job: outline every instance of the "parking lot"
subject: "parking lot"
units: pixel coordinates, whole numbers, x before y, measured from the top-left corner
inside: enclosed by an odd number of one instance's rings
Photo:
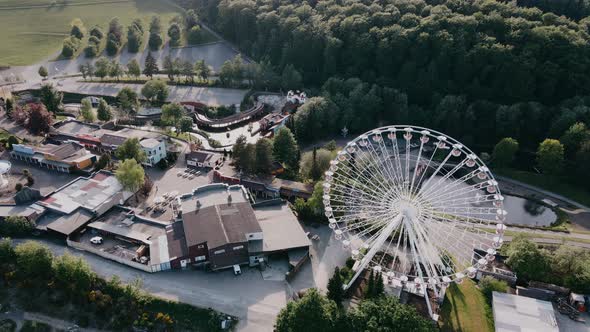
[[[1,156],[2,159],[11,161],[12,166],[10,171],[8,174],[9,185],[12,189],[18,183],[26,184],[27,180],[22,174],[22,172],[25,168],[29,170],[34,180],[34,183],[32,187],[40,190],[42,195],[45,195],[59,188],[78,177],[75,175],[49,170],[28,164],[22,161],[11,159],[6,150]]]

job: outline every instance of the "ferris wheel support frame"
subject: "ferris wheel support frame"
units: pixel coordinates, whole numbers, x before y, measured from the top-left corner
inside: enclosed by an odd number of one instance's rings
[[[363,258],[360,265],[357,266],[355,275],[351,279],[348,284],[344,285],[344,290],[347,290],[356,280],[372,260],[374,256],[381,248],[389,236],[397,227],[404,217],[402,214],[398,214],[387,226],[384,230],[375,241],[371,248],[368,252]]]

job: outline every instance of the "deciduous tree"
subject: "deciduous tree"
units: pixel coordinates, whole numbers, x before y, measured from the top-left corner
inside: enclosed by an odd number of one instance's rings
[[[111,108],[105,100],[101,98],[97,109],[97,116],[100,121],[107,121],[111,120],[112,116]]]
[[[119,91],[117,95],[117,99],[119,103],[122,110],[128,113],[133,111],[137,108],[138,104],[138,98],[137,94],[134,90],[129,87],[124,87]]]
[[[304,296],[298,301],[291,301],[279,313],[274,327],[276,332],[318,331],[328,332],[335,331],[336,324],[339,317],[339,312],[334,302],[321,295],[317,290],[312,288],[308,290]]]
[[[83,120],[91,123],[95,121],[96,119],[94,112],[92,108],[92,104],[88,98],[84,98],[82,101],[80,110],[80,114]]]
[[[165,102],[168,95],[168,88],[167,83],[161,80],[157,79],[155,80],[151,80],[145,83],[141,91],[142,95],[147,99],[152,102],[156,102],[156,101],[161,103]]]
[[[506,167],[510,166],[513,160],[515,155],[519,148],[519,144],[515,139],[508,137],[501,140],[495,145],[492,156],[494,165],[498,167]]]
[[[127,159],[120,163],[115,173],[116,178],[121,184],[124,189],[133,193],[137,192],[144,182],[145,178],[144,168],[134,159]]]
[[[141,73],[141,69],[139,64],[137,60],[136,59],[132,59],[127,65],[127,71],[128,75],[133,77],[137,79],[140,77]]]
[[[272,169],[273,164],[272,151],[272,144],[269,140],[265,138],[261,138],[256,142],[255,147],[255,157],[256,171],[261,174],[269,175]]]
[[[53,122],[53,117],[51,113],[49,113],[43,104],[36,103],[27,105],[27,110],[28,118],[25,125],[29,130],[32,134],[38,135],[48,133],[50,129]]]
[[[48,74],[48,71],[46,67],[42,66],[40,66],[38,72],[38,73],[43,79],[47,78]]]
[[[146,161],[147,159],[146,153],[143,150],[137,138],[129,138],[121,145],[117,148],[115,152],[115,156],[120,160],[126,160],[131,159],[135,160],[138,165]]]
[[[557,140],[553,139],[545,139],[539,146],[537,153],[537,164],[542,171],[551,174],[558,174],[562,169],[564,158],[564,148],[562,144]]]
[[[177,103],[172,103],[162,106],[162,114],[161,118],[163,122],[171,125],[178,128],[179,121],[181,120],[185,113],[184,107]]]

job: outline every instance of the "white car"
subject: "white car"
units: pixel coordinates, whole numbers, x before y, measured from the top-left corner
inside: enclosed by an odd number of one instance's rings
[[[233,270],[235,275],[241,275],[242,273],[240,266],[237,264],[235,265],[233,265]]]
[[[91,237],[90,241],[93,245],[94,244],[98,245],[103,243],[103,238],[99,236],[97,236],[92,238]]]

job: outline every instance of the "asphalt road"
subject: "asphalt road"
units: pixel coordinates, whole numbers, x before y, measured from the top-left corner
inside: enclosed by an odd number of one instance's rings
[[[294,291],[314,287],[325,291],[328,280],[335,266],[343,266],[347,256],[340,243],[331,236],[331,231],[326,225],[318,228],[305,228],[313,233],[320,235],[320,240],[313,242],[311,262],[307,262],[289,285],[284,281],[264,280],[257,268],[242,268],[243,274],[235,277],[231,270],[212,272],[189,270],[180,271],[176,270],[150,274],[102,258],[92,254],[66,247],[65,244],[57,243],[41,238],[33,239],[48,246],[54,254],[61,255],[66,251],[83,258],[102,277],[109,278],[116,275],[124,282],[128,283],[140,279],[144,290],[157,296],[190,304],[199,307],[206,307],[235,316],[239,318],[238,331],[255,332],[272,331],[277,314],[286,304]],[[25,240],[16,240],[16,244]]]
[[[167,101],[171,102],[192,101],[201,102],[210,105],[231,105],[241,103],[248,90],[239,89],[217,88],[186,86],[169,86],[169,94]],[[141,96],[141,89],[143,85],[139,84],[111,83],[97,83],[80,81],[81,77],[73,77],[56,80],[50,80],[60,91],[83,94],[101,96],[116,96],[123,87],[130,87]],[[42,87],[40,82],[29,84],[27,83],[18,85],[14,89],[38,88]]]
[[[287,299],[285,283],[281,281],[269,281],[263,280],[259,270],[255,269],[244,268],[242,276],[234,276],[232,271],[209,272],[189,270],[181,271],[176,270],[151,274],[122,265],[82,251],[75,250],[53,242],[41,239],[34,239],[48,246],[54,254],[60,255],[67,251],[83,258],[102,277],[109,278],[116,275],[124,282],[130,282],[140,279],[144,290],[152,294],[166,299],[178,301],[201,307],[210,308],[238,317],[240,321],[238,327],[238,331],[272,331],[276,316],[282,307],[286,305]]]

